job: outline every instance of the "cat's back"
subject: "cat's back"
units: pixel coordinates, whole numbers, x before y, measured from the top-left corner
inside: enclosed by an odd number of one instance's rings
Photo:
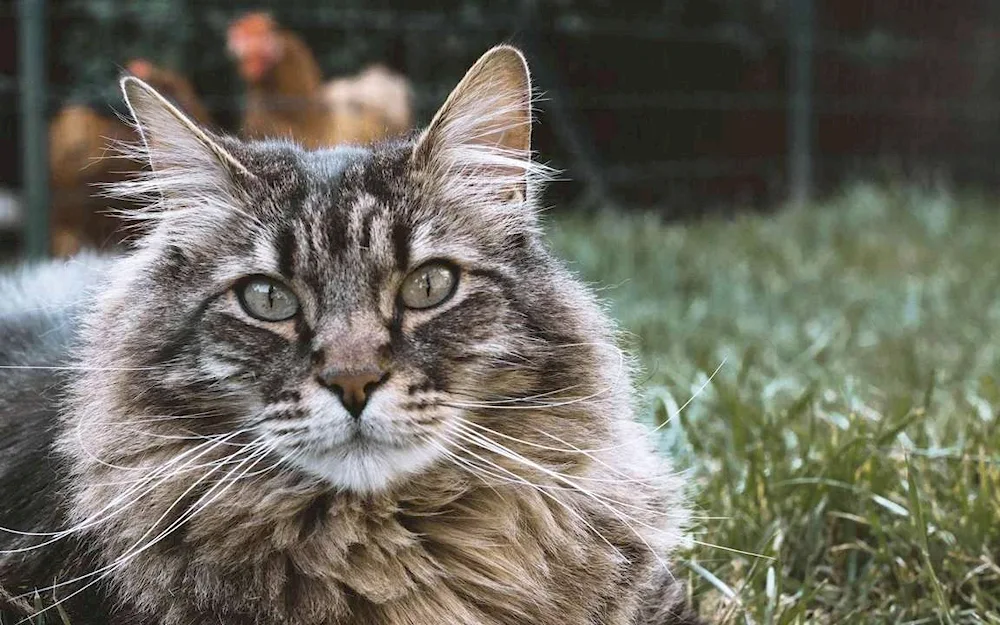
[[[110,261],[96,256],[83,256],[65,261],[52,261],[0,271],[0,480],[5,486],[0,495],[0,525],[17,525],[20,520],[34,525],[39,517],[29,514],[39,500],[45,500],[54,480],[51,449],[63,388],[72,365],[71,347],[78,328],[80,314],[89,308],[87,304],[94,287],[101,282]],[[0,535],[0,542],[7,544],[12,537]]]
[[[29,593],[38,586],[38,580],[51,580],[61,571],[65,573],[70,561],[77,561],[75,541],[61,541],[44,550],[30,548],[44,542],[44,538],[23,535],[17,532],[51,532],[64,527],[62,498],[65,488],[52,446],[56,434],[58,414],[68,376],[72,374],[74,358],[72,351],[81,315],[90,310],[93,294],[99,289],[113,261],[109,258],[86,255],[63,261],[52,261],[0,270],[0,485],[0,526],[18,531],[0,530],[0,550],[14,550],[7,554],[0,554],[0,582],[4,590],[14,594]],[[89,592],[74,599],[87,603],[84,613],[99,616],[102,611]],[[0,620],[18,621],[0,607]]]
[[[37,369],[17,369],[16,367],[51,367],[67,364],[69,346],[76,332],[80,314],[88,308],[87,304],[96,287],[102,282],[112,261],[105,257],[86,255],[63,261],[52,261],[18,267],[0,271],[0,365],[5,373],[0,378],[0,388],[10,392],[10,384],[20,385],[25,377],[30,378]],[[0,398],[0,402],[9,395],[6,391]]]

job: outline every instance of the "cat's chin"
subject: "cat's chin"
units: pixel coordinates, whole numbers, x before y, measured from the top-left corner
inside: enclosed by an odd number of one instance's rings
[[[336,488],[361,494],[369,494],[383,491],[406,478],[425,470],[435,463],[441,455],[437,447],[427,444],[419,444],[408,447],[399,447],[387,445],[347,443],[343,447],[325,452],[313,452],[299,456],[293,461],[303,470],[322,479]]]

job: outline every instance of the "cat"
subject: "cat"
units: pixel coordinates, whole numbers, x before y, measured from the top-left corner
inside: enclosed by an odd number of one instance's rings
[[[653,450],[649,432],[633,420],[632,363],[615,344],[615,328],[594,297],[551,253],[542,235],[536,201],[546,170],[531,159],[531,79],[522,53],[507,45],[488,51],[468,72],[423,132],[392,144],[307,151],[284,140],[245,142],[203,130],[146,84],[130,76],[121,81],[150,170],[118,191],[148,204],[133,216],[144,233],[124,257],[86,257],[1,281],[0,323],[0,503],[0,579],[9,590],[64,599],[74,624],[243,624],[676,625],[699,623],[669,567],[671,553],[685,542],[689,516],[682,481]]]

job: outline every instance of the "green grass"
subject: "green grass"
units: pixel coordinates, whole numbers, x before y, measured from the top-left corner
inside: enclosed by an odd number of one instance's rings
[[[1000,208],[978,198],[958,198],[942,191],[858,186],[832,201],[805,209],[690,224],[669,224],[654,216],[556,216],[548,223],[553,243],[585,279],[598,283],[646,366],[649,415],[666,424],[662,446],[693,474],[699,515],[697,540],[678,571],[690,580],[702,613],[722,623],[1000,623],[1000,434],[996,422],[1000,397]],[[670,419],[723,361],[718,374],[678,417]],[[764,557],[734,554],[705,544],[759,554]]]

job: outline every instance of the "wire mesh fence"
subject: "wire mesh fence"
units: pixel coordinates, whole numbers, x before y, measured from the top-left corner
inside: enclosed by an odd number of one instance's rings
[[[44,124],[64,105],[75,102],[109,114],[122,109],[114,80],[131,58],[149,58],[188,77],[218,128],[239,132],[245,89],[226,50],[226,27],[246,11],[263,9],[305,41],[326,77],[349,74],[370,63],[381,63],[406,76],[413,86],[415,123],[424,123],[471,61],[494,42],[509,41],[527,48],[541,95],[535,143],[541,158],[566,171],[566,181],[552,186],[550,203],[654,208],[673,216],[804,199],[831,189],[850,177],[940,171],[961,182],[994,185],[1000,116],[1000,6],[988,0],[694,0],[617,2],[561,0],[524,0],[500,5],[479,0],[435,0],[417,6],[404,1],[296,0],[250,2],[218,0],[20,0],[3,0],[0,9],[0,178],[37,232],[24,237],[40,250],[45,209]]]

